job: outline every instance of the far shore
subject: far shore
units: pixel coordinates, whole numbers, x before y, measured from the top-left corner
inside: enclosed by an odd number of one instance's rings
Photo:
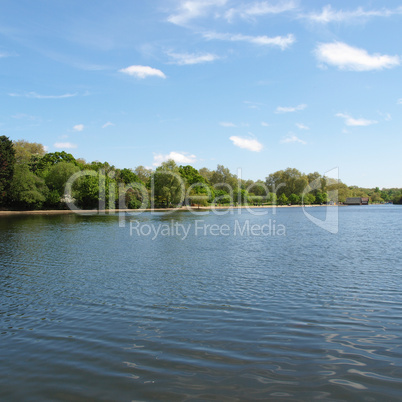
[[[252,206],[248,205],[234,206],[225,206],[192,206],[191,207],[183,206],[179,208],[169,208],[125,209],[85,210],[36,210],[18,211],[10,210],[0,211],[0,216],[21,215],[53,215],[78,214],[82,215],[89,214],[116,214],[120,212],[134,212],[138,213],[143,212],[161,212],[184,211],[191,211],[195,212],[203,210],[226,209],[245,209],[268,208],[289,208],[302,207],[302,205],[272,205]],[[315,204],[313,205],[305,205],[305,207],[317,207],[328,206]]]

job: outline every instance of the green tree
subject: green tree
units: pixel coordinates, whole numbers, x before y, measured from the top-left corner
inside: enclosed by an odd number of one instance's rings
[[[43,171],[48,168],[49,168],[54,165],[61,162],[67,162],[72,163],[76,165],[78,165],[78,164],[73,155],[65,152],[66,151],[64,151],[60,152],[48,153],[38,160],[37,167],[38,171]]]
[[[133,209],[137,209],[141,207],[149,207],[148,203],[149,197],[147,190],[143,183],[138,176],[133,170],[125,168],[117,171],[117,180],[119,183],[119,198],[123,197],[124,203],[125,208]],[[121,200],[119,199],[119,208],[122,208]],[[120,183],[124,183],[126,186],[122,187]]]
[[[223,190],[218,190],[220,189],[216,190],[215,191],[213,202],[216,204],[231,204],[233,201],[232,197],[225,191]]]
[[[288,200],[290,204],[291,203],[293,205],[297,205],[299,204],[301,200],[300,196],[293,193],[289,196]]]
[[[392,202],[395,204],[402,204],[402,189],[395,189],[392,196]]]
[[[50,190],[48,196],[46,203],[48,207],[60,207],[60,201],[63,196],[66,183],[71,176],[75,173],[79,171],[79,167],[73,163],[69,162],[60,162],[50,167],[44,174],[45,182],[49,189]]]
[[[152,177],[154,194],[153,195],[155,204],[167,207],[178,204],[182,202],[185,194],[185,189],[184,182],[180,175],[179,169],[174,161],[175,160],[168,160],[158,167]]]
[[[5,206],[8,200],[9,192],[13,177],[15,164],[15,150],[12,142],[8,137],[4,136],[0,136],[0,206]]]
[[[385,201],[381,198],[381,195],[379,191],[377,192],[375,192],[371,194],[370,199],[372,203],[381,203]]]
[[[288,197],[283,193],[278,197],[277,201],[279,205],[284,205],[288,204]]]
[[[102,170],[104,173],[112,175],[115,174],[115,167],[107,162],[94,161],[89,164],[87,164],[84,166],[86,170],[87,169],[93,170],[98,172]]]
[[[43,179],[37,176],[32,172],[29,169],[27,165],[21,164],[23,165],[16,165],[14,174],[10,190],[10,196],[13,208],[22,209],[40,209],[43,205],[46,199],[48,193],[48,189]]]
[[[249,194],[247,190],[241,189],[237,189],[234,191],[234,195],[233,199],[235,203],[239,203],[242,205],[247,205],[249,202]]]
[[[266,179],[265,183],[269,190],[276,193],[278,197],[282,194],[285,194],[288,198],[292,193],[300,196],[304,190],[308,185],[308,177],[296,169],[291,168],[287,168],[285,171],[281,170],[269,175]]]
[[[303,204],[306,205],[310,205],[315,203],[316,202],[316,198],[312,193],[309,193],[305,194],[302,200]]]
[[[138,175],[134,173],[131,169],[123,168],[125,169],[117,170],[116,179],[126,184],[135,183],[135,182],[139,182],[141,181],[138,176]]]
[[[142,182],[148,186],[150,183],[151,178],[153,171],[152,173],[152,169],[145,168],[144,166],[140,165],[134,169],[134,172]]]
[[[79,207],[83,209],[92,209],[96,208],[99,204],[99,178],[97,173],[93,175],[86,175],[79,178],[75,184],[73,188],[73,195]]]
[[[186,182],[187,184],[191,185],[200,183],[204,184],[206,182],[203,176],[200,175],[197,169],[189,165],[184,166],[180,165],[182,166],[179,166],[179,172],[180,174]]]
[[[317,190],[317,192],[315,196],[315,202],[318,204],[322,204],[326,201],[324,201],[324,197],[322,192],[321,190]]]
[[[205,167],[200,169],[199,170],[199,174],[207,181],[205,182],[210,182],[213,172],[207,168]]]
[[[179,167],[179,172],[185,183],[187,199],[185,200],[186,204],[197,204],[198,206],[203,205],[203,206],[207,205],[209,198],[213,195],[213,190],[202,175],[199,174],[198,170],[189,165]]]
[[[14,150],[15,148],[15,153],[16,163],[21,164],[25,163],[28,164],[44,156],[46,152],[44,146],[39,143],[33,143],[23,140],[13,141]]]
[[[255,194],[253,195],[265,197],[268,195],[268,190],[265,184],[262,180],[256,180],[258,181],[252,183],[245,188],[249,191],[249,192]]]
[[[351,197],[352,196],[351,191],[347,185],[343,183],[340,180],[328,179],[327,183],[326,190],[328,193],[328,197],[327,202],[332,201],[336,203],[341,201],[341,203],[345,202],[347,197]]]
[[[233,191],[237,190],[238,184],[237,176],[231,173],[229,169],[224,167],[223,165],[217,165],[217,170],[213,171],[210,179],[210,183],[214,185],[214,188],[221,189],[229,193],[229,187]]]

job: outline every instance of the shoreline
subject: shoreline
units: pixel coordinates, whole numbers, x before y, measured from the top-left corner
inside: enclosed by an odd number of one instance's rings
[[[303,207],[303,205],[271,205],[255,206],[244,205],[240,206],[218,206],[188,207],[184,206],[179,208],[163,208],[131,209],[125,209],[85,210],[39,210],[17,211],[0,211],[0,216],[21,215],[56,215],[77,214],[82,215],[117,214],[120,212],[135,212],[139,213],[146,212],[161,212],[184,211],[194,212],[201,211],[205,211],[217,209],[230,209],[234,210],[239,209],[253,209],[276,208],[296,208]],[[321,205],[316,204],[312,205],[304,205],[304,207],[324,207],[329,205]],[[340,205],[331,205],[335,207]]]

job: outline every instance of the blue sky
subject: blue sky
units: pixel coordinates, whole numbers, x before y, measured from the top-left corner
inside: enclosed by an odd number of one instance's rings
[[[276,170],[294,167],[306,173],[317,171],[322,174],[338,166],[342,182],[363,187],[402,187],[400,155],[402,148],[402,6],[400,1],[314,1],[160,0],[148,1],[2,0],[0,18],[0,133],[14,140],[23,139],[44,144],[49,152],[64,150],[89,161],[107,161],[119,168],[154,167],[170,157],[178,163],[213,169],[220,163],[235,172],[241,167],[243,178],[262,179]]]

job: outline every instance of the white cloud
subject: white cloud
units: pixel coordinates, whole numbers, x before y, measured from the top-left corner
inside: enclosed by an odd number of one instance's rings
[[[400,59],[398,56],[394,56],[375,54],[370,55],[366,50],[350,46],[341,42],[334,42],[332,43],[324,43],[318,44],[315,50],[315,54],[318,60],[323,63],[335,66],[342,70],[359,71],[380,70],[384,68],[391,68],[400,65]]]
[[[304,145],[308,144],[303,140],[302,140],[295,135],[291,133],[292,134],[290,134],[282,140],[281,139],[281,143],[300,143]]]
[[[304,130],[309,130],[309,127],[302,123],[297,123],[295,124],[299,129]]]
[[[211,62],[219,58],[219,57],[215,55],[210,53],[196,54],[180,53],[168,52],[167,54],[173,59],[174,59],[173,63],[175,64],[182,65],[190,65]]]
[[[220,122],[219,124],[223,127],[236,127],[236,125],[234,123],[230,122]]]
[[[109,127],[109,126],[113,126],[115,125],[111,122],[109,121],[105,123],[102,127],[103,129]]]
[[[74,94],[68,93],[60,95],[44,95],[38,94],[35,92],[28,92],[30,93],[21,94],[13,93],[9,93],[9,96],[14,97],[22,97],[38,99],[60,99],[74,97],[78,95],[77,93],[72,93]]]
[[[305,104],[301,104],[294,107],[284,107],[278,106],[275,111],[275,113],[279,114],[280,113],[286,113],[299,111],[303,110],[308,106]]]
[[[302,16],[302,17],[307,19],[313,22],[320,23],[324,24],[334,22],[346,22],[354,20],[360,20],[365,18],[376,17],[387,17],[391,16],[395,14],[402,14],[402,7],[392,10],[384,8],[380,10],[365,10],[361,7],[351,11],[335,10],[329,5],[326,5],[320,13],[312,13]]]
[[[252,151],[256,152],[260,152],[262,150],[263,146],[262,144],[255,139],[249,139],[236,136],[231,136],[229,139],[232,141],[235,146]]]
[[[152,76],[156,76],[162,78],[166,78],[165,74],[160,70],[147,66],[137,65],[134,65],[118,70],[119,72],[142,79]]]
[[[397,104],[402,104],[402,98],[400,98],[399,100],[398,98]]]
[[[167,20],[172,23],[178,25],[185,25],[191,20],[196,18],[208,16],[210,13],[211,9],[224,6],[228,0],[185,0],[181,1],[180,5],[176,13],[169,16]]]
[[[266,127],[270,126],[269,125],[269,124],[265,122],[261,122],[261,126]]]
[[[185,153],[181,153],[172,151],[168,154],[154,154],[154,159],[153,166],[158,166],[163,162],[167,161],[171,159],[180,164],[190,164],[196,162],[196,156],[192,154]]]
[[[374,120],[370,120],[362,118],[356,119],[347,114],[341,113],[337,113],[335,116],[343,118],[345,120],[345,124],[348,126],[367,126],[372,125],[377,123],[378,122]]]
[[[84,130],[84,126],[83,124],[80,124],[73,126],[73,130],[76,131],[80,132]]]
[[[278,14],[296,9],[297,5],[295,1],[290,0],[288,1],[282,1],[275,4],[271,4],[265,1],[244,5],[238,8],[231,8],[225,13],[225,17],[228,21],[232,21],[234,17],[238,16],[245,19],[253,19],[251,18],[271,14]]]
[[[290,34],[286,36],[282,36],[270,37],[264,35],[262,36],[252,36],[240,34],[233,34],[210,32],[205,32],[203,35],[205,39],[210,40],[218,40],[240,42],[246,42],[258,45],[265,46],[275,46],[279,47],[283,50],[285,49],[295,42],[294,35]]]
[[[54,147],[58,149],[72,149],[77,148],[77,145],[69,142],[67,142],[63,143],[59,142],[54,144]]]

